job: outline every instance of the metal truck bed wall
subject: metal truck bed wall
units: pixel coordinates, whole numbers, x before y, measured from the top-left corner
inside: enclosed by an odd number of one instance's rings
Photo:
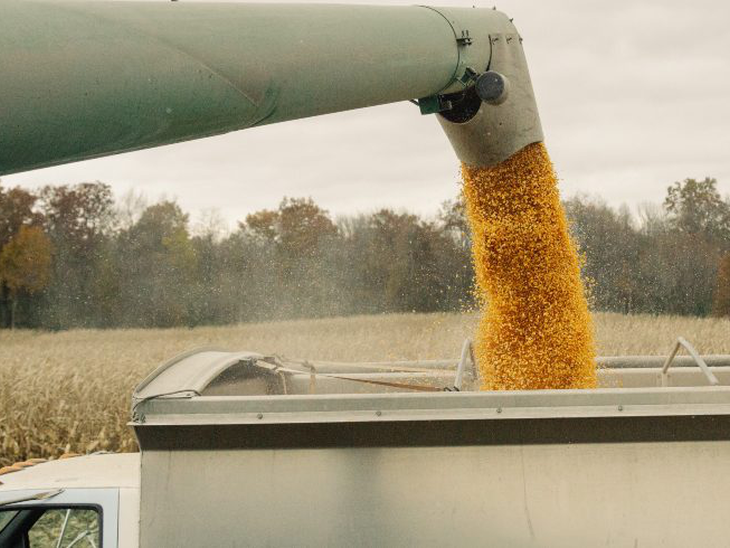
[[[135,393],[133,425],[142,450],[141,546],[576,546],[727,546],[730,478],[730,357],[706,358],[722,386],[658,386],[661,373],[653,359],[629,359],[604,370],[604,378],[645,385],[640,388],[604,388],[592,391],[484,392],[412,392],[402,387],[399,393],[307,393],[364,384],[368,375],[408,381],[408,374],[419,375],[414,384],[422,386],[425,373],[406,369],[433,370],[432,384],[452,385],[454,369],[439,361],[415,364],[303,364],[273,365],[257,354],[204,351],[172,360],[144,381]],[[704,375],[681,359],[671,382],[701,383]],[[244,395],[210,395],[219,386],[234,394],[237,386]],[[360,375],[359,380],[341,380],[352,375]]]

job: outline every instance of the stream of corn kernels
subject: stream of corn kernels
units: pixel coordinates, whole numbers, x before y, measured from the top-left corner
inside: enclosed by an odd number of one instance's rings
[[[473,236],[473,253],[479,297],[483,304],[483,314],[475,340],[475,351],[480,370],[483,390],[519,390],[593,388],[597,385],[592,321],[581,280],[578,253],[569,235],[566,218],[560,202],[556,176],[545,146],[541,142],[528,146],[503,163],[490,167],[462,166],[465,198]]]

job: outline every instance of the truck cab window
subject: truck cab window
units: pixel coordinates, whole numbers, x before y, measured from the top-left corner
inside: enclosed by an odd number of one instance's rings
[[[41,508],[37,507],[0,512],[0,546],[10,548],[97,548],[101,547],[100,534],[100,513],[94,508],[69,508],[59,507]]]
[[[17,515],[18,511],[10,510],[6,510],[4,511],[0,511],[0,533],[4,529],[7,524]]]

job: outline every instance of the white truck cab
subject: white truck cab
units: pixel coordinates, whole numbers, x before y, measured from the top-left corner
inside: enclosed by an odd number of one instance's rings
[[[134,548],[139,546],[140,454],[96,454],[46,462],[11,473],[0,476],[0,546],[4,548],[122,548]]]

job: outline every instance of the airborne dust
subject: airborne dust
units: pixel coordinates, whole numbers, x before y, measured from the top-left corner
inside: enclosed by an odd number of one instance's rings
[[[538,143],[530,145],[499,165],[483,168],[462,166],[466,204],[473,235],[473,253],[478,295],[484,310],[476,338],[476,356],[480,367],[483,390],[518,390],[596,388],[595,350],[592,321],[580,276],[580,264],[576,249],[568,233],[566,218],[559,199],[556,176],[545,146]]]

